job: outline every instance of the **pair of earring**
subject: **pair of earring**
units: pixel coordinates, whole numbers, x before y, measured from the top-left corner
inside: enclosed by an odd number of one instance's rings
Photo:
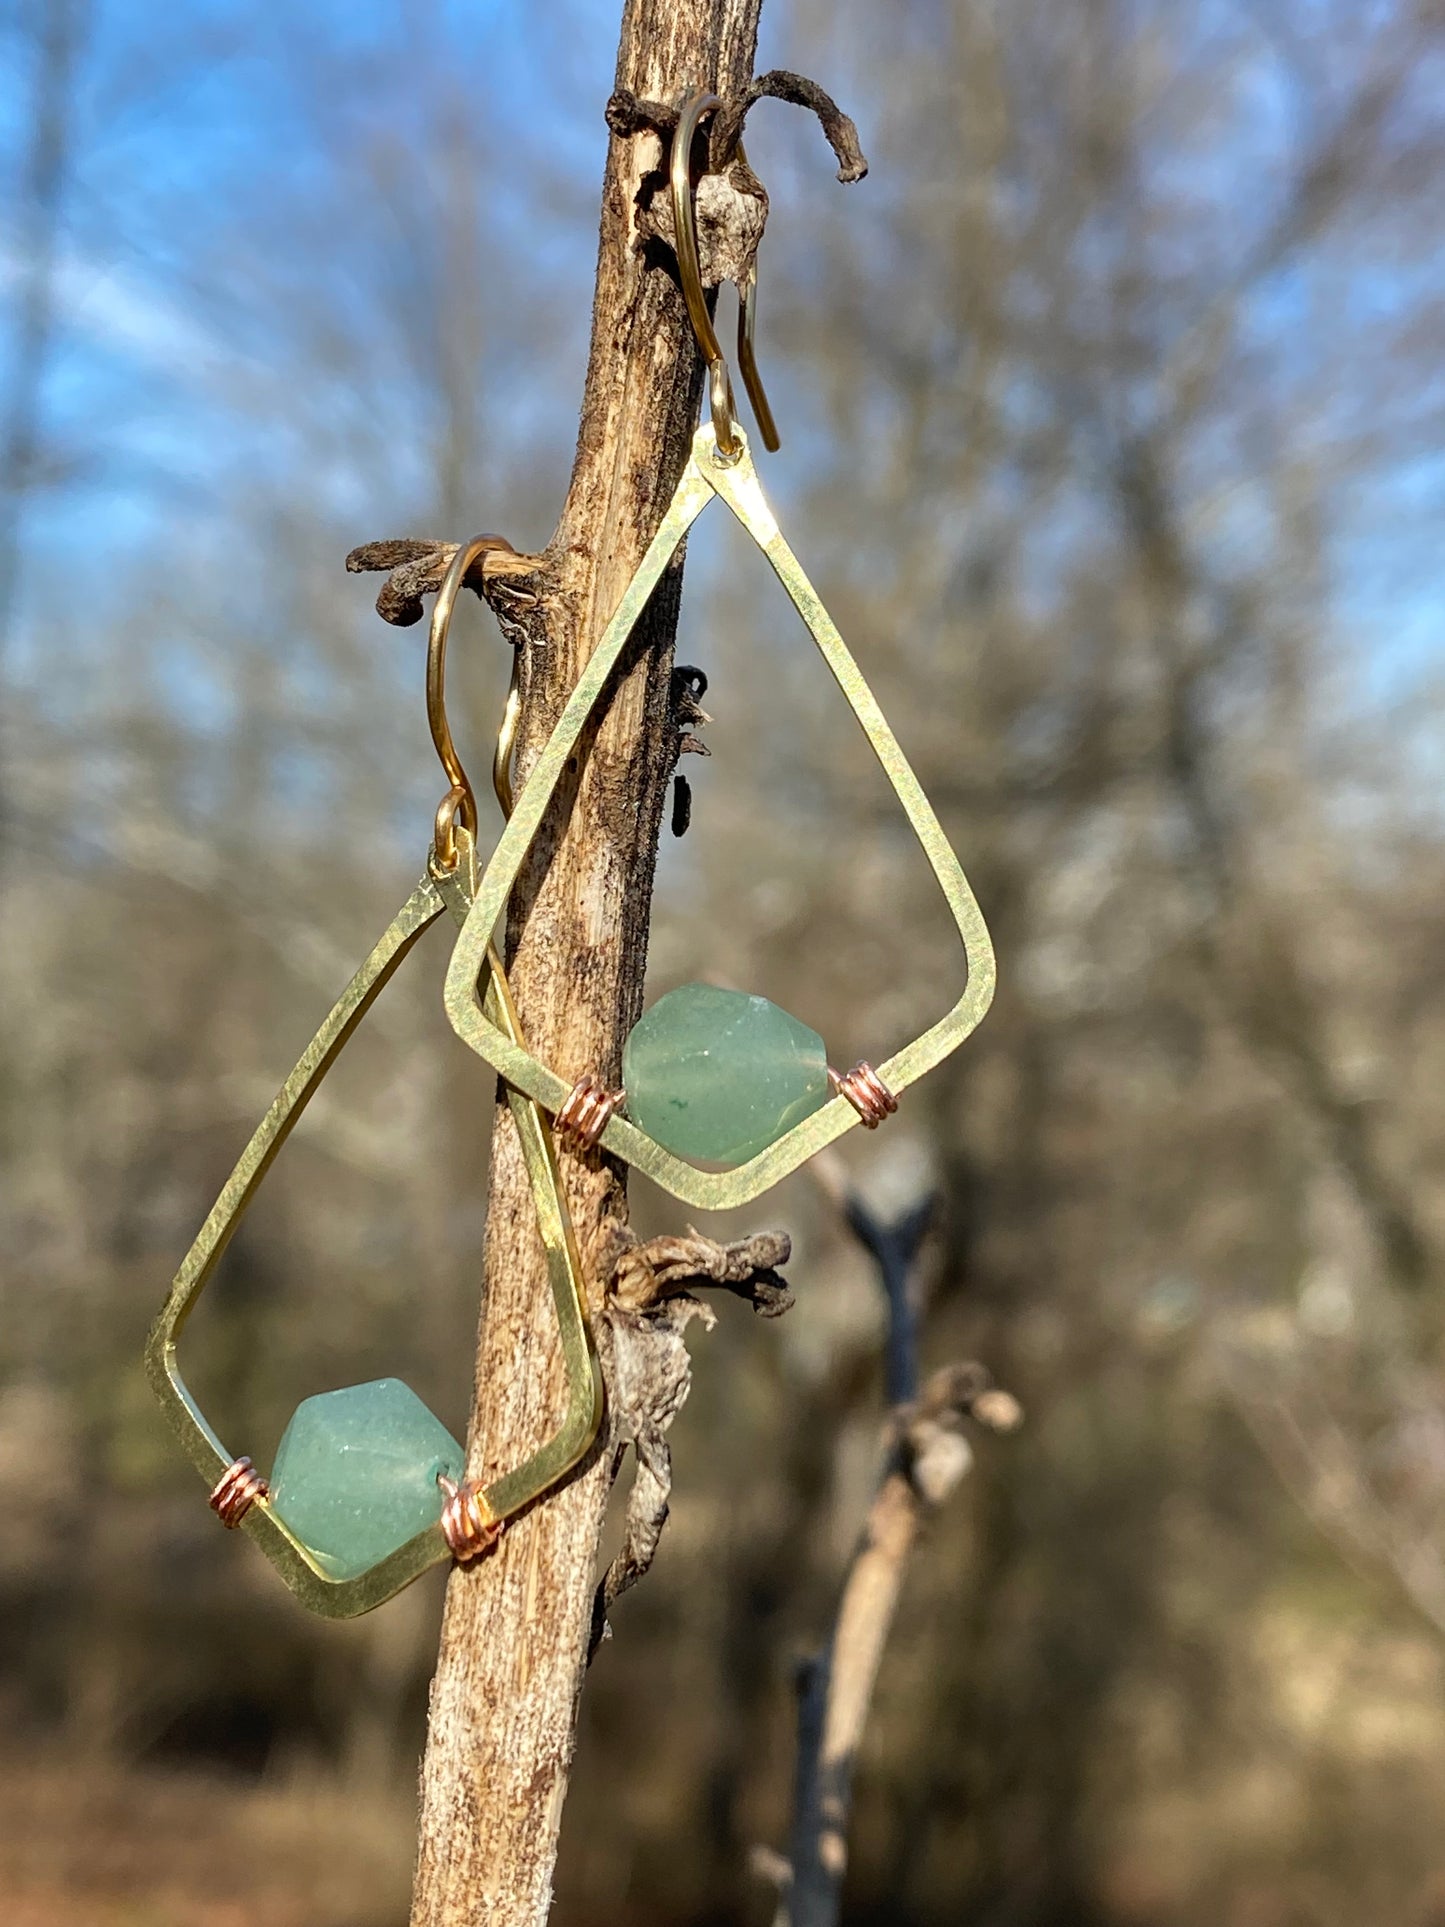
[[[670,179],[681,279],[693,328],[709,370],[709,413],[661,524],[517,799],[508,776],[519,707],[515,673],[493,767],[505,827],[483,871],[477,862],[477,804],[446,723],[443,667],[452,609],[469,568],[502,538],[482,535],[458,550],[435,601],[428,654],[428,718],[448,780],[425,870],[412,894],[339,998],[249,1142],[174,1281],[147,1348],[148,1375],[224,1523],[245,1529],[307,1607],[336,1618],[371,1610],[438,1562],[485,1552],[511,1517],[555,1487],[587,1452],[601,1422],[603,1393],[580,1260],[559,1173],[557,1139],[578,1153],[598,1144],[692,1206],[719,1210],[751,1201],[857,1123],[873,1129],[897,1108],[898,1095],[958,1046],[984,1017],[995,987],[992,945],[979,907],[938,819],[863,675],[769,511],[734,407],[727,367],[708,314],[699,271],[689,159],[695,129],[721,103],[705,93],[685,103],[673,138]],[[762,998],[695,984],[671,992],[646,1011],[625,1042],[621,1090],[590,1074],[570,1083],[530,1053],[493,935],[555,788],[655,585],[691,526],[714,499],[721,500],[771,564],[873,748],[938,882],[963,944],[967,981],[950,1011],[881,1065],[830,1071],[821,1037]],[[484,1487],[466,1478],[463,1448],[400,1380],[385,1380],[304,1400],[284,1433],[269,1480],[222,1445],[183,1381],[176,1343],[245,1209],[322,1078],[419,936],[446,913],[459,925],[443,994],[451,1027],[502,1077],[524,1151],[561,1333],[569,1399],[561,1428],[520,1466]],[[751,353],[752,283],[744,294],[741,359],[766,442],[777,442]]]

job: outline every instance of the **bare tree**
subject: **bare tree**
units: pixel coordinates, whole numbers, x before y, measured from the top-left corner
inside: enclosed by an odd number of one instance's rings
[[[56,292],[63,210],[74,135],[75,73],[88,19],[88,0],[46,0],[25,9],[26,24],[32,26],[35,72],[29,137],[16,233],[22,294],[7,381],[0,403],[0,668],[8,662],[19,581],[23,513],[27,496],[36,483],[42,447],[42,399],[55,336]]]

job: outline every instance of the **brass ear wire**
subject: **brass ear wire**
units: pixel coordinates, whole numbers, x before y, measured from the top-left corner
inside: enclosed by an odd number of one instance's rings
[[[426,680],[427,715],[433,742],[450,785],[436,812],[434,848],[438,869],[449,874],[457,865],[456,827],[458,823],[474,838],[479,825],[475,795],[455,747],[445,708],[445,664],[447,643],[455,603],[466,576],[477,558],[491,551],[515,553],[512,543],[502,536],[483,533],[461,546],[448,568],[434,603],[429,635]]]
[[[760,487],[741,425],[732,424],[738,452],[731,462],[720,460],[711,424],[696,430],[691,457],[655,535],[551,731],[530,761],[507,825],[480,880],[448,970],[444,998],[451,1027],[518,1093],[524,1094],[562,1126],[592,1133],[609,1092],[576,1089],[524,1047],[519,1049],[488,1014],[479,986],[486,984],[492,935],[562,776],[650,597],[689,530],[713,498],[719,496],[771,565],[872,747],[947,903],[963,948],[967,980],[950,1010],[879,1066],[839,1076],[837,1094],[742,1164],[721,1171],[701,1169],[668,1150],[613,1106],[604,1118],[596,1142],[682,1200],[703,1209],[727,1209],[755,1198],[856,1124],[871,1125],[890,1113],[898,1096],[963,1042],[980,1023],[991,1002],[995,981],[994,953],[984,918],[945,832],[859,667],[779,528]]]
[[[702,285],[690,162],[693,140],[700,122],[723,105],[719,97],[706,91],[691,96],[681,107],[672,142],[669,174],[679,275],[691,325],[700,351],[708,367],[710,412],[719,458],[727,465],[741,455],[730,376]],[[738,357],[746,388],[765,446],[774,453],[781,444],[757,365],[754,346],[756,269],[739,289]]]
[[[483,1489],[465,1484],[449,1495],[442,1528],[457,1557],[469,1557],[489,1546],[508,1518],[553,1488],[591,1446],[602,1419],[602,1383],[587,1316],[584,1274],[559,1170],[553,1131],[538,1106],[518,1090],[507,1092],[532,1186],[557,1314],[569,1391],[569,1409],[557,1432],[518,1466]],[[454,827],[458,812],[470,809],[475,820],[475,797],[458,759],[445,716],[443,677],[446,643],[456,596],[474,558],[492,548],[516,553],[502,536],[478,536],[459,550],[448,569],[434,607],[428,659],[428,714],[438,752],[453,783],[437,815]],[[511,675],[492,759],[493,788],[505,823],[513,812],[512,760],[520,725],[519,650],[514,650]],[[520,1020],[500,953],[489,939],[478,988],[505,1035],[524,1048]],[[457,860],[445,868],[440,841],[435,853],[441,890],[464,920],[470,909],[471,893],[458,887]]]
[[[739,361],[744,382],[763,442],[769,452],[776,453],[780,447],[780,438],[758,368],[755,353],[755,337],[757,286],[757,274],[755,265],[740,289],[737,344]]]
[[[492,773],[493,788],[504,819],[511,818],[514,800],[511,767],[521,716],[521,700],[518,676],[520,652],[514,650],[512,670],[493,756]]]

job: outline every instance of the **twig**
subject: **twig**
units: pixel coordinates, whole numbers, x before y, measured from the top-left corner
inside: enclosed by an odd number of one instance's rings
[[[784,70],[774,70],[754,80],[741,104],[725,102],[718,114],[712,137],[714,165],[725,166],[735,153],[748,112],[762,98],[776,98],[811,111],[817,118],[839,164],[837,178],[843,184],[854,184],[867,176],[869,166],[860,146],[856,125],[821,86],[804,76]]]
[[[711,1330],[715,1314],[688,1289],[715,1285],[749,1301],[760,1317],[775,1318],[790,1309],[794,1299],[777,1270],[791,1255],[791,1238],[783,1231],[764,1232],[725,1246],[694,1232],[640,1242],[626,1225],[608,1220],[601,1229],[602,1270],[608,1281],[606,1328],[611,1340],[608,1379],[618,1433],[611,1474],[615,1482],[630,1442],[637,1463],[627,1505],[623,1545],[598,1586],[594,1601],[588,1660],[609,1634],[608,1615],[616,1600],[648,1572],[668,1517],[673,1468],[665,1433],[691,1390],[691,1363],[683,1335],[694,1318]]]
[[[423,597],[437,592],[460,543],[436,538],[393,538],[370,542],[354,549],[346,556],[346,571],[353,573],[387,571],[388,578],[377,595],[376,608],[382,619],[395,626],[411,626],[420,621],[424,613]],[[491,550],[478,557],[467,572],[463,586],[484,597],[490,577],[506,583],[511,606],[528,606],[536,598],[525,593],[516,579],[533,576],[544,566],[542,557]],[[505,605],[499,605],[498,614],[505,614]]]
[[[688,1287],[720,1286],[748,1299],[760,1316],[775,1317],[790,1309],[794,1298],[777,1271],[791,1257],[791,1238],[785,1231],[767,1231],[724,1246],[690,1228],[684,1236],[664,1235],[642,1243],[624,1226],[607,1226],[619,1249],[610,1274],[613,1301],[629,1311],[641,1312],[684,1294]]]
[[[776,98],[815,113],[839,164],[837,178],[845,185],[865,179],[869,166],[862,151],[855,123],[819,84],[802,75],[785,70],[774,70],[753,80],[743,96],[725,100],[717,112],[709,134],[709,168],[720,172],[733,163],[748,113],[760,98]],[[677,124],[678,106],[639,98],[622,88],[610,97],[606,110],[607,125],[617,135],[630,136],[646,130],[668,136]]]
[[[918,1395],[895,1396],[885,1435],[878,1485],[845,1577],[828,1647],[801,1668],[798,1677],[798,1748],[790,1861],[770,1853],[754,1857],[754,1867],[778,1885],[778,1927],[835,1927],[848,1856],[846,1842],[854,1766],[912,1546],[925,1515],[952,1494],[973,1461],[964,1425],[967,1419],[1004,1433],[1021,1423],[1022,1409],[1010,1394],[994,1387],[986,1367],[969,1361],[933,1372]],[[889,1310],[888,1373],[890,1389],[917,1385],[917,1327],[912,1300],[912,1273],[936,1201],[931,1195],[890,1223],[880,1219],[839,1176],[839,1167],[825,1165],[820,1175],[857,1238],[875,1258]]]

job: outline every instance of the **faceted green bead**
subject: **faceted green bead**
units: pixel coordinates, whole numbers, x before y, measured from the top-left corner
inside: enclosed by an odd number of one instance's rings
[[[677,1155],[702,1162],[738,1164],[759,1153],[829,1099],[825,1048],[821,1036],[765,998],[702,984],[688,984],[665,995],[644,1014],[628,1036],[622,1056],[627,1116],[660,1144]]]
[[[438,1473],[461,1480],[465,1454],[443,1425],[404,1382],[390,1378],[310,1397],[297,1408],[278,1446],[270,1486],[271,1507],[332,1577],[349,1580],[365,1572],[440,1518],[445,1496],[437,1486]]]

